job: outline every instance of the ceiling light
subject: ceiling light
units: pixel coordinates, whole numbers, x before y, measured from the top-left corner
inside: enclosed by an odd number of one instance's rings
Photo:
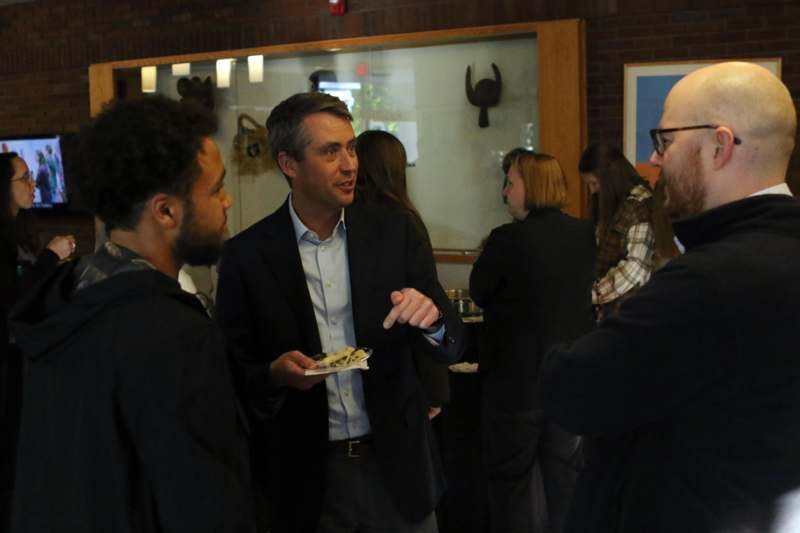
[[[142,66],[141,69],[141,89],[143,93],[156,93],[156,88],[157,66]]]

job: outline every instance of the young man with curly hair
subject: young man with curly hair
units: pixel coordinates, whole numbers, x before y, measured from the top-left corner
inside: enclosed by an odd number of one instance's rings
[[[182,264],[209,265],[219,256],[230,198],[224,187],[225,168],[212,136],[217,122],[206,110],[160,97],[148,97],[117,104],[101,113],[83,135],[81,148],[82,192],[108,230],[110,239],[95,254],[64,264],[11,314],[13,333],[28,362],[29,373],[25,383],[12,532],[151,532],[254,531],[249,490],[247,452],[222,336],[195,297],[180,290],[176,277]]]

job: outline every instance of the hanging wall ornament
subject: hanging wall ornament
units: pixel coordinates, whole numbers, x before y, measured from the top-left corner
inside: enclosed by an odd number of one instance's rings
[[[492,68],[495,75],[495,79],[481,79],[473,89],[471,78],[471,70],[468,65],[466,75],[466,93],[468,101],[473,105],[480,108],[479,121],[478,123],[479,127],[484,128],[489,126],[488,113],[488,108],[495,106],[499,103],[501,93],[502,83],[501,75],[498,67],[492,62]]]
[[[252,117],[246,114],[240,114],[237,120],[237,134],[234,136],[232,158],[239,175],[259,175],[265,173],[275,166],[269,146],[268,134],[267,129]]]

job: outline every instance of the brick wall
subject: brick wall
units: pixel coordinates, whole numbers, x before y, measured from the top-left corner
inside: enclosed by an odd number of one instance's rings
[[[800,3],[796,0],[444,0],[349,0],[349,13],[343,17],[329,17],[325,0],[42,0],[0,8],[0,136],[53,131],[75,131],[89,119],[87,66],[92,63],[125,59],[305,41],[574,17],[587,18],[587,85],[589,138],[622,142],[622,96],[623,66],[625,62],[777,56],[783,57],[783,77],[800,105]],[[790,184],[800,192],[800,156],[796,155],[790,169]]]
[[[606,4],[616,4],[616,0],[583,0],[568,2],[556,0],[349,0],[348,14],[343,17],[329,17],[326,0],[40,0],[30,3],[0,7],[0,122],[0,135],[40,132],[54,127],[75,132],[88,118],[88,81],[86,71],[89,64],[117,60],[295,42],[419,31],[602,14],[610,12]]]

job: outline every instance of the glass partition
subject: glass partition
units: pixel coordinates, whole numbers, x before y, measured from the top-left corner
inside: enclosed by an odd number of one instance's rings
[[[188,76],[185,64],[174,69],[165,63],[156,67],[155,91],[180,99],[178,84],[192,78],[209,79],[207,90],[213,95],[215,111],[220,120],[220,129],[216,137],[228,169],[228,187],[236,202],[229,215],[229,230],[235,234],[275,210],[285,199],[289,189],[285,179],[264,154],[237,155],[233,144],[242,120],[245,127],[254,128],[241,116],[246,115],[262,126],[271,109],[286,97],[301,91],[318,90],[332,93],[346,102],[353,113],[356,134],[368,129],[383,129],[399,137],[407,150],[409,191],[430,232],[435,249],[475,249],[491,229],[510,220],[501,197],[503,178],[499,163],[506,152],[515,146],[537,147],[539,143],[538,45],[534,33],[465,42],[388,49],[375,47],[351,51],[334,49],[280,58],[264,57],[262,76],[257,76],[261,58],[234,57],[191,62]],[[502,86],[499,104],[488,109],[488,127],[479,127],[479,109],[468,102],[465,76],[469,66],[473,88],[484,79],[495,80],[492,63],[499,69]],[[139,68],[115,71],[116,80],[128,80],[128,93],[139,91]],[[248,157],[259,159],[256,172]]]

